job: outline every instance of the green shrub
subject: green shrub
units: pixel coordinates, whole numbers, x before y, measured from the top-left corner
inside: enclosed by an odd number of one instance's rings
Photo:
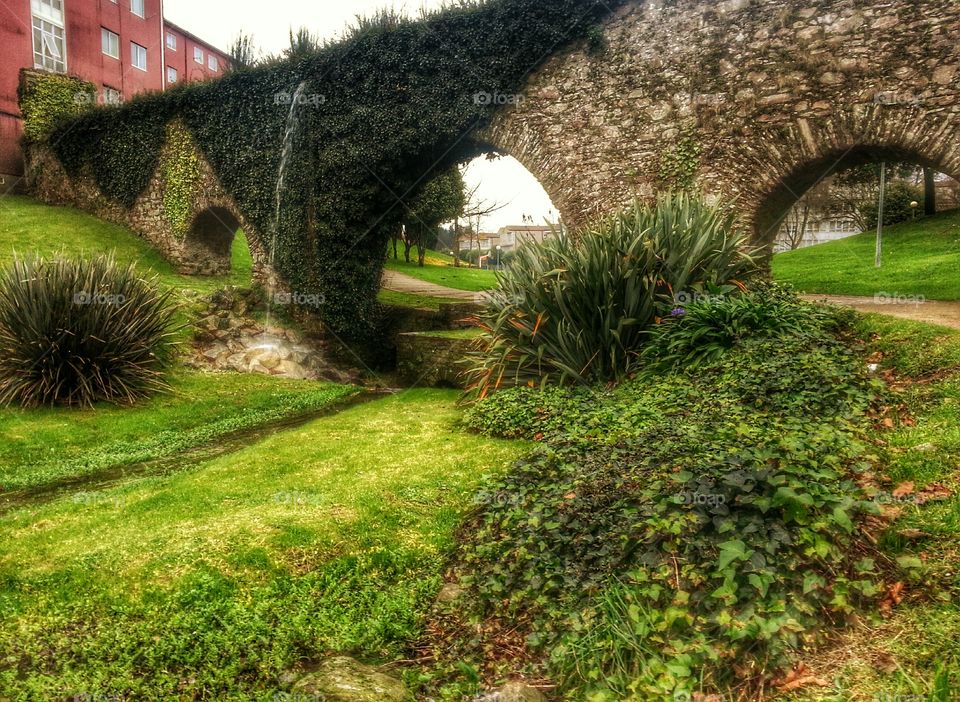
[[[813,334],[803,324],[792,333],[747,335],[721,357],[657,376],[639,377],[613,389],[510,389],[477,403],[467,415],[470,426],[522,436],[524,422],[544,433],[546,445],[515,465],[508,475],[490,483],[483,493],[492,496],[472,522],[459,560],[480,609],[531,624],[530,640],[542,645],[567,700],[668,699],[672,693],[722,689],[737,681],[734,666],[767,676],[790,661],[790,654],[882,590],[881,576],[860,533],[857,516],[876,510],[856,484],[856,473],[869,467],[866,448],[858,439],[878,387],[862,370],[862,359],[828,333]]]
[[[0,276],[0,404],[19,404],[27,407],[58,404],[89,406],[98,401],[130,403],[166,387],[163,376],[173,357],[173,318],[176,310],[169,304],[171,292],[161,293],[153,282],[141,279],[133,266],[119,269],[110,258],[100,257],[88,261],[64,259],[16,259]]]
[[[606,382],[624,378],[634,367],[639,350],[656,318],[669,313],[679,292],[714,289],[755,272],[754,260],[746,245],[746,236],[734,229],[734,213],[726,208],[711,207],[686,194],[665,197],[652,207],[636,203],[632,208],[573,238],[555,238],[539,246],[520,247],[510,268],[500,275],[500,287],[492,293],[484,318],[487,328],[488,348],[472,371],[476,391],[482,396],[506,382],[512,384],[557,384]]]
[[[717,360],[743,339],[774,338],[789,336],[819,336],[852,320],[840,308],[832,309],[800,300],[789,288],[768,284],[760,284],[755,291],[700,296],[675,309],[669,316],[651,330],[649,343],[642,352],[644,370],[649,371],[659,368],[692,367]]]
[[[897,181],[889,184],[886,188],[884,202],[884,226],[890,226],[911,220],[917,214],[916,209],[910,206],[912,202],[923,203],[924,197],[921,189],[904,182]],[[878,220],[878,202],[874,200],[861,206],[861,214],[864,220],[869,223],[875,228]]]

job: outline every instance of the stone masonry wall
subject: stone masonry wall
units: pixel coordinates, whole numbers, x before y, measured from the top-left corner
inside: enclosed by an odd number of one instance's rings
[[[226,192],[206,160],[192,142],[182,140],[186,130],[176,122],[168,127],[168,141],[161,154],[158,167],[147,189],[130,209],[108,199],[100,191],[92,177],[71,178],[49,148],[31,145],[27,154],[30,191],[39,199],[52,204],[71,205],[109,221],[129,227],[151,243],[183,274],[217,275],[227,273],[230,259],[223,261],[196,245],[197,224],[205,213],[222,221],[224,227],[231,228],[235,225],[243,229],[249,244],[254,265],[254,278],[265,283],[276,278],[269,269],[267,252],[258,233]],[[189,179],[184,192],[180,194],[186,207],[182,229],[176,226],[166,209],[167,189],[174,186],[165,178],[164,165],[167,160],[183,153],[175,154],[172,150],[188,148],[188,155],[196,167],[195,176]]]
[[[886,158],[908,159],[958,178],[960,166],[960,2],[939,0],[663,0],[634,3],[616,14],[605,26],[606,50],[592,52],[585,44],[554,56],[532,76],[519,105],[502,111],[483,137],[513,155],[537,176],[568,221],[577,226],[638,196],[649,199],[662,190],[693,185],[712,195],[738,199],[746,221],[764,243],[772,239],[777,218],[810,186],[835,167]]]

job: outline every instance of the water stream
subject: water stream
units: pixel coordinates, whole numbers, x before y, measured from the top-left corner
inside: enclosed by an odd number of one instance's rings
[[[276,340],[270,338],[269,332],[275,288],[274,269],[282,206],[282,193],[290,162],[293,155],[295,137],[299,129],[299,113],[298,108],[302,101],[307,85],[307,81],[303,81],[298,86],[292,96],[286,122],[282,145],[281,157],[275,189],[275,208],[269,255],[270,276],[268,281],[266,322],[264,330],[264,342],[257,348],[276,348]]]
[[[121,465],[91,474],[65,478],[37,487],[0,494],[0,516],[21,507],[42,505],[72,494],[94,494],[128,481],[139,478],[169,475],[186,470],[218,457],[237,452],[277,433],[299,428],[316,419],[333,415],[350,408],[386,396],[389,392],[363,391],[327,406],[310,412],[286,417],[249,428],[243,429],[217,437],[213,442],[197,446],[179,454],[145,461]]]

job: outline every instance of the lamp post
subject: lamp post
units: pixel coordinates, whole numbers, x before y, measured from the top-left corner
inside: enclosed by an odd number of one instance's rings
[[[919,206],[919,202],[915,201],[911,201],[910,205],[912,212],[912,220],[915,220],[916,216],[916,213]]]
[[[878,218],[877,233],[875,251],[875,267],[880,268],[882,264],[882,240],[884,215],[886,180],[886,163],[882,161],[880,176],[880,190],[878,206]]]
[[[501,255],[502,247],[499,245],[496,246],[497,256],[497,270],[499,271],[501,268]]]

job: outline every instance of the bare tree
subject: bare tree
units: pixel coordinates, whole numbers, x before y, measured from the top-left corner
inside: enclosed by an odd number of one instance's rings
[[[459,224],[460,219],[466,219],[471,236],[469,243],[472,251],[474,241],[473,237],[474,233],[477,238],[478,249],[479,246],[480,221],[484,217],[503,209],[506,205],[493,202],[478,198],[478,193],[482,186],[482,181],[467,193],[467,205],[454,222],[454,266],[459,267],[461,262],[459,254],[461,237],[461,230]],[[470,224],[472,219],[476,224],[475,230]]]

